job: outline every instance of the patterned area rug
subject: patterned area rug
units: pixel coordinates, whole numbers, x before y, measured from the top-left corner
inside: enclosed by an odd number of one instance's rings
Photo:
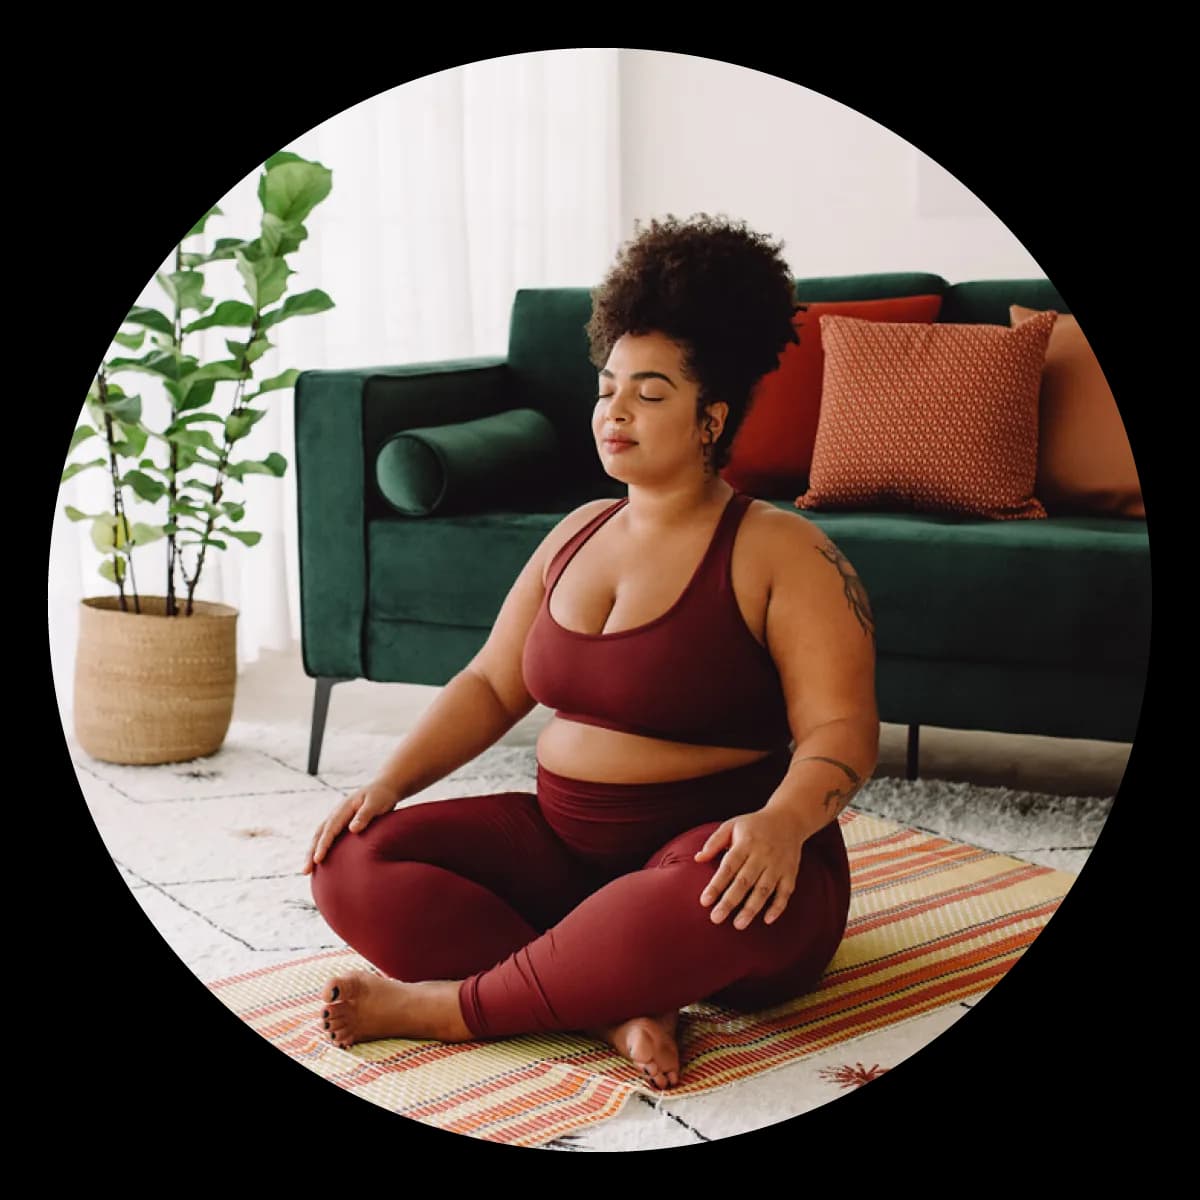
[[[614,1116],[638,1094],[657,1104],[714,1091],[795,1063],[837,1045],[978,996],[994,985],[1037,936],[1073,883],[1075,875],[911,828],[856,810],[846,810],[841,819],[851,861],[854,887],[847,935],[818,989],[788,1004],[748,1015],[705,1004],[685,1009],[679,1027],[684,1067],[679,1088],[656,1093],[624,1059],[602,1044],[579,1035],[551,1034],[454,1045],[395,1038],[339,1050],[324,1039],[316,1018],[323,983],[336,971],[373,968],[350,950],[334,950],[209,983],[218,998],[272,1044],[325,1079],[397,1114],[452,1132],[518,1146],[541,1146]],[[842,1066],[843,1086],[862,1083],[877,1067]]]

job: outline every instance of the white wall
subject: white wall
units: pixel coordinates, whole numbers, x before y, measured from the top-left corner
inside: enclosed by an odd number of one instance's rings
[[[737,65],[671,52],[624,49],[620,55],[622,122],[622,239],[634,234],[634,219],[704,211],[746,220],[751,228],[784,240],[783,254],[796,277],[893,271],[929,271],[955,282],[974,279],[1039,277],[1048,274],[984,203],[920,150],[885,127],[844,104],[792,82]]]

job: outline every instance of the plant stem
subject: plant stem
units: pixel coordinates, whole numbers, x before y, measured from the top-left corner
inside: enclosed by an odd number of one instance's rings
[[[231,416],[238,415],[243,411],[242,398],[245,385],[252,371],[248,356],[248,348],[256,339],[262,314],[256,311],[250,330],[246,351],[239,366],[243,376],[237,384]],[[202,570],[207,549],[206,539],[211,536],[216,518],[215,514],[210,512],[204,533],[197,565],[194,575],[188,582],[186,609],[187,616],[192,614],[194,592]],[[214,507],[219,504],[223,491],[223,476],[233,444],[229,439],[228,428],[226,424],[225,440],[216,469],[217,473],[212,495],[212,503]]]
[[[170,533],[167,542],[167,589],[165,614],[169,617],[177,614],[175,595],[176,534]],[[172,511],[177,499],[177,480],[178,462],[176,445],[171,443],[169,454],[169,483],[168,524],[174,524],[176,515]],[[173,336],[174,347],[177,357],[182,354],[182,310],[177,301],[175,306]],[[176,245],[175,273],[180,273],[183,267],[181,242]],[[172,426],[178,416],[174,397],[171,401],[171,422]]]
[[[123,573],[119,568],[119,555],[116,548],[116,543],[119,533],[123,533],[127,524],[125,520],[118,472],[111,414],[107,410],[108,395],[107,383],[102,367],[97,377],[101,407],[104,411],[105,435],[108,452],[110,473],[113,488],[114,534],[113,573],[118,586],[120,611],[128,612],[128,605],[125,594]],[[140,612],[135,580],[131,577],[136,612]]]

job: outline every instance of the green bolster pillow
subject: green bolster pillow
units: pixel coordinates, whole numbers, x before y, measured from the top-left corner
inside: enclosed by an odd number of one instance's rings
[[[554,427],[542,413],[531,409],[516,409],[483,418],[443,426],[407,429],[392,436],[380,449],[376,459],[376,479],[380,492],[395,509],[406,516],[428,516],[439,510],[465,511],[474,508],[495,508],[498,501],[526,490],[541,475],[552,475],[558,471],[559,447]]]

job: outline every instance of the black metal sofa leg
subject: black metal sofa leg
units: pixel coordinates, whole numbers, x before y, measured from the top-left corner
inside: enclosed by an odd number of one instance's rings
[[[908,729],[907,746],[906,779],[910,781],[918,779],[919,739],[920,725],[909,724]]]
[[[308,773],[316,776],[323,739],[331,690],[336,683],[351,681],[347,678],[337,677],[316,677],[308,762]]]

